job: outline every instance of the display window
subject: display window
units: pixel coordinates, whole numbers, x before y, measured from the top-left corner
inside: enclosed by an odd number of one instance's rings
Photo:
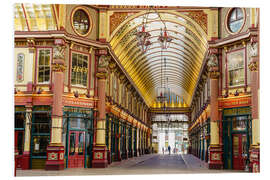
[[[71,77],[71,84],[77,86],[81,86],[85,87],[87,86],[88,76],[88,55],[81,54],[79,53],[74,53],[73,51],[72,56],[72,60]]]

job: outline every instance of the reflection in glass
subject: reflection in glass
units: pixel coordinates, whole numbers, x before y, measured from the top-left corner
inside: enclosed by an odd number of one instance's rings
[[[79,137],[78,148],[78,155],[83,155],[84,153],[84,133],[79,133]]]
[[[238,31],[241,27],[243,23],[244,19],[243,12],[241,8],[234,8],[231,12],[229,18],[228,23],[230,31],[233,32],[233,33]]]
[[[76,137],[75,133],[71,133],[70,136],[70,142],[69,155],[74,155],[75,153],[75,145]]]

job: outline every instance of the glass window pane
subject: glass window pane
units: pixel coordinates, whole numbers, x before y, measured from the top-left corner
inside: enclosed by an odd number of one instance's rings
[[[79,133],[79,137],[78,148],[78,155],[83,155],[84,153],[84,134],[83,133]]]
[[[75,133],[71,133],[70,136],[70,142],[69,155],[74,155],[75,153],[75,148],[76,134]]]
[[[88,65],[87,62],[88,56],[83,55],[81,54],[77,54],[73,53],[72,58],[72,79],[71,83],[75,85],[81,85],[85,86],[87,85],[86,81],[87,82],[88,69]]]
[[[46,156],[47,148],[48,143],[50,139],[49,136],[34,136],[33,139],[33,151],[32,155],[35,156]]]
[[[25,118],[24,113],[15,113],[15,128],[24,128],[24,120]]]
[[[230,16],[230,22],[234,21],[235,19],[236,21],[236,9],[233,9]]]

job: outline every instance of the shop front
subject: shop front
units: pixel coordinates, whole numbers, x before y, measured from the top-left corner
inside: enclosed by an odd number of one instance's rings
[[[47,147],[50,141],[51,121],[51,106],[34,106],[33,109],[32,117],[31,134],[30,157],[30,169],[44,169],[47,157]]]
[[[223,120],[222,124],[223,128],[223,147],[224,157],[223,155],[224,168],[227,169],[244,170],[248,162],[249,156],[249,149],[251,142],[251,137],[252,139],[251,132],[252,127],[251,120],[251,107],[239,107],[237,108],[229,108],[223,110]]]
[[[88,168],[92,167],[93,149],[93,139],[94,135],[93,118],[93,110],[88,108],[73,107],[65,106],[63,116],[63,141],[65,149],[65,168]]]

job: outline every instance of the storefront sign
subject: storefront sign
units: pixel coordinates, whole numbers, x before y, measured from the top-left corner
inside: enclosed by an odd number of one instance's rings
[[[91,113],[91,109],[78,108],[70,107],[64,107],[63,111],[68,112],[72,112],[86,114],[90,114]]]
[[[241,106],[250,106],[251,104],[251,98],[249,97],[245,97],[245,98],[229,99],[219,101],[219,107],[224,108],[240,107]]]
[[[229,116],[236,115],[243,115],[250,114],[251,112],[251,111],[250,107],[242,107],[244,108],[240,108],[224,109],[223,113],[225,117],[226,116],[231,115]]]
[[[82,107],[93,108],[94,106],[94,102],[89,100],[80,99],[70,98],[63,98],[63,105],[66,106],[71,106]]]

